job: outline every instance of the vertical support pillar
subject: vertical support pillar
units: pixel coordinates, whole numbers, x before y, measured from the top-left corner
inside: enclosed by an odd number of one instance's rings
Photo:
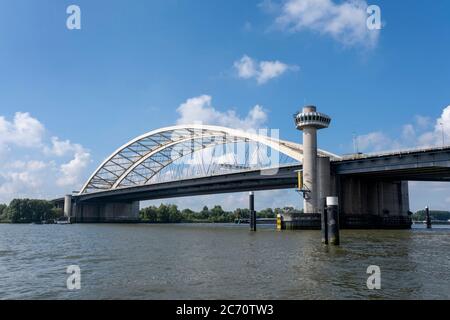
[[[318,182],[318,202],[319,212],[321,216],[321,224],[322,244],[328,244],[328,231],[327,218],[326,201],[326,197],[331,196],[331,184],[330,161],[330,157],[318,157],[317,160]]]
[[[322,207],[323,209],[321,215],[321,233],[322,243],[327,245],[328,243],[328,227],[327,210],[326,199],[325,197],[322,201]]]
[[[431,229],[432,227],[431,219],[429,211],[429,207],[428,206],[425,208],[426,218],[426,225],[427,229]]]
[[[249,194],[249,201],[250,219],[250,227],[251,231],[256,231],[256,212],[254,208],[254,194],[255,193],[251,192]]]
[[[340,245],[339,218],[339,208],[338,197],[327,197],[326,201],[327,205],[328,228],[328,236],[329,244],[334,245]]]
[[[72,215],[72,195],[66,195],[64,199],[64,216],[70,218]]]
[[[318,200],[317,187],[317,129],[314,127],[307,127],[303,129],[303,178],[305,187],[309,191],[306,196],[304,200],[304,213],[317,213],[317,198]]]

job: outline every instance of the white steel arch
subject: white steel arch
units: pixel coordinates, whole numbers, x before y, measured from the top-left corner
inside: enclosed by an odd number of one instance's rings
[[[269,136],[224,127],[195,124],[191,125],[181,125],[162,128],[149,132],[134,139],[120,147],[106,159],[102,163],[94,172],[83,186],[79,194],[109,190],[129,186],[144,185],[155,175],[169,165],[175,160],[202,149],[223,144],[241,142],[254,142],[262,144],[287,156],[302,163],[303,157],[303,149],[302,145],[269,137]],[[319,149],[318,155],[337,159],[341,157]]]

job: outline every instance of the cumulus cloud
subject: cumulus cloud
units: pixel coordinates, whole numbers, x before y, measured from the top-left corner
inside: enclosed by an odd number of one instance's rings
[[[51,145],[47,146],[44,147],[44,152],[49,155],[52,155],[60,157],[67,155],[69,153],[77,152],[82,146],[78,144],[74,144],[69,141],[71,140],[61,140],[57,137],[52,137],[51,140]]]
[[[217,125],[234,128],[245,129],[260,129],[267,120],[267,113],[261,106],[255,105],[243,119],[233,110],[222,112],[216,109],[212,105],[212,97],[208,95],[202,95],[197,97],[191,98],[179,106],[177,110],[180,116],[176,124],[194,124]]]
[[[9,200],[13,197],[39,197],[42,193],[42,187],[47,178],[46,171],[51,169],[51,163],[46,163],[42,161],[35,160],[25,161],[17,160],[10,163],[3,164],[0,168],[0,201]]]
[[[360,151],[367,151],[365,150],[378,151],[385,150],[392,147],[392,143],[391,139],[387,135],[382,132],[372,132],[367,134],[358,136],[357,139],[357,144]]]
[[[57,137],[47,138],[45,126],[37,119],[32,117],[29,113],[17,112],[11,122],[4,117],[0,117],[0,149],[3,158],[0,164],[0,202],[7,202],[16,197],[32,197],[47,198],[63,194],[71,189],[76,188],[85,174],[85,170],[90,162],[90,154],[81,144],[75,144],[67,140],[61,140]]]
[[[2,116],[0,116],[0,152],[11,146],[26,147],[24,148],[33,147],[41,147],[45,131],[44,126],[36,119],[32,117],[27,113],[17,112],[12,121],[8,121]]]
[[[299,32],[305,30],[309,30],[320,34],[329,36],[341,43],[347,46],[361,46],[369,48],[376,46],[379,36],[379,30],[369,30],[367,27],[367,20],[368,16],[367,11],[368,5],[366,1],[360,0],[347,0],[338,2],[331,0],[284,0],[278,10],[278,15],[275,21],[277,26],[283,29],[292,32]],[[273,12],[274,4],[269,1]]]
[[[359,151],[366,152],[388,151],[393,150],[413,148],[425,148],[446,145],[450,145],[450,105],[443,109],[441,116],[433,121],[428,117],[416,115],[413,123],[406,124],[402,126],[402,130],[398,137],[394,138],[383,132],[379,131],[373,132],[356,137]]]
[[[80,147],[76,151],[73,159],[68,162],[61,165],[59,170],[62,175],[57,179],[57,185],[63,187],[72,186],[76,186],[81,182],[80,179],[85,170],[90,162],[90,155],[84,148]]]
[[[258,84],[262,84],[266,83],[270,80],[278,77],[290,70],[294,71],[298,70],[298,66],[291,66],[286,64],[279,61],[261,61],[259,62],[246,55],[245,54],[242,58],[234,63],[234,67],[237,72],[239,77],[245,79],[255,79]]]

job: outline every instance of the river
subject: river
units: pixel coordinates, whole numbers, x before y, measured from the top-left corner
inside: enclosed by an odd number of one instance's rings
[[[256,233],[248,232],[248,226],[217,224],[183,224],[161,225],[136,224],[122,225],[101,224],[51,225],[18,225],[0,224],[0,299],[450,299],[450,228],[437,226],[429,231],[421,226],[402,231],[362,230],[341,232],[341,247],[328,247],[321,245],[319,231],[275,231],[272,226],[260,227]],[[68,290],[66,284],[67,276],[66,270],[69,265],[79,265],[81,272],[81,290]],[[366,272],[369,265],[379,266],[381,271],[381,290],[368,290],[366,283],[369,276]]]

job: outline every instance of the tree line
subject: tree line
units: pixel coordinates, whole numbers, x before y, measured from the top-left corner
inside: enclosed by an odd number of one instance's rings
[[[188,209],[179,210],[178,206],[171,204],[158,206],[150,206],[140,210],[140,217],[141,221],[151,223],[169,223],[192,222],[204,222],[227,223],[233,222],[237,219],[247,219],[251,216],[248,208],[239,208],[232,211],[226,211],[219,205],[209,208],[205,206],[199,211]],[[45,221],[57,219],[63,216],[63,210],[55,208],[51,201],[31,199],[13,199],[9,205],[4,204],[0,204],[0,222],[23,223],[38,223]],[[290,207],[282,208],[277,208],[273,209],[269,208],[257,212],[257,217],[262,218],[275,218],[277,214],[294,209]],[[437,220],[446,221],[450,219],[450,211],[430,210],[430,215],[432,220]],[[426,219],[425,210],[420,210],[411,216],[414,221],[423,221]]]
[[[450,218],[450,213],[449,211],[431,210],[429,211],[431,219],[431,220],[444,221],[448,221]],[[415,221],[425,221],[426,219],[426,214],[425,210],[420,210],[413,214],[412,219]]]
[[[13,199],[8,206],[4,204],[0,204],[0,222],[23,223],[40,223],[43,221],[53,220],[63,216],[63,210],[55,208],[53,203],[47,200],[25,199]]]
[[[233,211],[225,211],[219,204],[210,209],[205,205],[201,211],[195,211],[188,209],[179,210],[177,206],[172,204],[166,205],[162,203],[159,207],[155,206],[150,206],[140,210],[140,218],[142,222],[157,223],[169,223],[192,222],[202,222],[225,223],[233,222],[237,219],[248,219],[250,216],[250,210],[238,208]],[[268,208],[257,212],[257,217],[262,218],[275,218],[278,213],[282,213],[285,210],[293,210],[293,208],[283,208],[285,209],[278,208],[274,209]]]

